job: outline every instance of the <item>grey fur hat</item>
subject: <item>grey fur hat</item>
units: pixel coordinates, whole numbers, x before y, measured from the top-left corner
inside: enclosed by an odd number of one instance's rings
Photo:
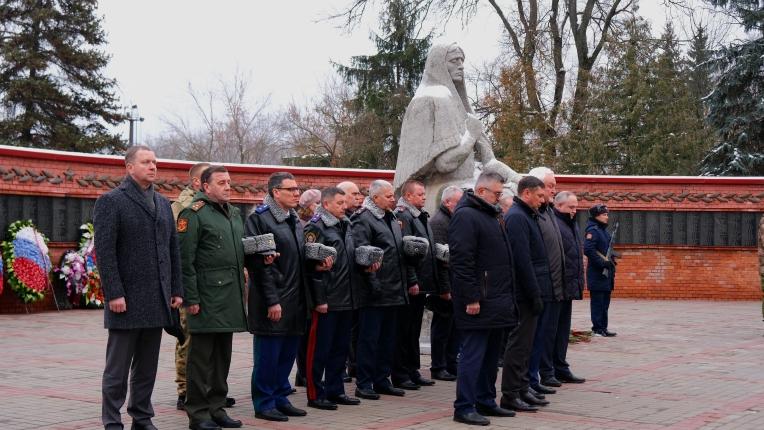
[[[322,261],[328,257],[336,257],[337,253],[335,248],[323,244],[307,242],[304,246],[306,258],[311,260]]]
[[[413,257],[422,257],[426,256],[429,248],[429,241],[425,238],[414,236],[403,236],[403,251],[406,256]]]
[[[382,249],[372,246],[366,245],[364,246],[360,246],[356,248],[355,253],[356,263],[362,266],[368,267],[375,263],[379,263],[383,262],[384,252]]]
[[[449,245],[445,244],[435,243],[435,258],[440,261],[444,263],[448,263],[450,254],[449,253]]]
[[[271,255],[276,253],[276,246],[274,236],[272,233],[266,233],[261,235],[244,237],[242,241],[244,248],[245,255],[261,254],[262,255]]]

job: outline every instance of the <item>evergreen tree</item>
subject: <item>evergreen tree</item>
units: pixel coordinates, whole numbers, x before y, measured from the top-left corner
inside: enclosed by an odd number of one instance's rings
[[[703,99],[708,96],[712,88],[710,61],[712,57],[712,52],[709,46],[708,35],[704,26],[700,25],[695,30],[693,34],[690,47],[687,54],[689,59],[687,72],[689,79],[688,83],[692,96],[696,102],[697,109],[696,113],[699,118],[705,118],[705,111]]]
[[[0,6],[0,120],[0,138],[12,144],[73,151],[93,152],[98,151],[113,152],[124,148],[124,144],[117,136],[109,134],[105,125],[119,123],[122,119],[113,90],[116,82],[103,76],[102,71],[110,57],[99,49],[106,41],[100,20],[96,15],[97,0],[4,0]]]
[[[753,36],[750,40],[734,44],[717,52],[712,61],[717,78],[715,87],[708,98],[708,121],[718,134],[718,141],[704,158],[702,171],[703,175],[764,175],[764,10],[758,0],[707,0],[712,4],[726,8],[740,17],[745,29]]]
[[[372,34],[378,52],[373,55],[352,57],[350,66],[337,65],[338,71],[348,83],[357,87],[354,103],[366,127],[371,122],[376,122],[375,128],[382,130],[382,139],[378,141],[371,141],[345,149],[346,154],[357,161],[359,165],[380,168],[395,168],[398,151],[398,143],[403,115],[421,79],[432,36],[429,34],[422,38],[417,38],[417,25],[419,13],[414,2],[403,0],[391,0],[380,16],[383,35]]]

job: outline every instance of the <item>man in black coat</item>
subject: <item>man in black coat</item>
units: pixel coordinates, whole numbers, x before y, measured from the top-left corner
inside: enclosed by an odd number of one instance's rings
[[[502,332],[516,323],[516,312],[512,250],[500,214],[498,200],[503,190],[504,180],[500,175],[493,173],[481,173],[475,185],[475,191],[467,191],[458,204],[448,227],[452,297],[455,323],[463,340],[457,376],[457,390],[454,405],[454,421],[476,425],[487,425],[491,422],[484,416],[514,416],[514,412],[498,406],[495,400],[496,394],[495,385]]]
[[[446,381],[452,381],[456,380],[459,346],[459,337],[453,323],[453,307],[451,301],[451,291],[448,264],[442,261],[437,261],[439,274],[436,286],[437,292],[427,297],[428,307],[432,312],[432,318],[430,330],[431,354],[431,378]],[[438,210],[429,221],[435,244],[448,245],[448,226],[451,220],[452,214],[463,195],[462,189],[456,186],[448,186],[443,191],[441,197],[441,204]]]
[[[358,281],[353,283],[353,296],[359,311],[359,323],[358,328],[356,397],[372,400],[379,400],[379,394],[401,396],[405,394],[403,390],[393,387],[390,378],[396,339],[395,333],[397,309],[407,304],[408,298],[405,285],[406,279],[406,270],[403,250],[401,229],[392,211],[395,206],[394,189],[388,181],[378,180],[372,182],[369,188],[369,195],[364,201],[362,206],[351,218],[354,243],[356,247],[373,246],[382,249],[384,254],[381,266],[362,267],[357,265],[355,271]]]
[[[434,386],[434,381],[424,378],[419,371],[420,367],[420,355],[419,340],[426,299],[426,294],[435,293],[438,275],[435,257],[433,233],[429,225],[429,214],[424,208],[426,196],[424,183],[410,179],[401,186],[401,196],[394,212],[401,227],[403,236],[414,236],[426,239],[431,246],[425,257],[407,264],[407,281],[409,304],[401,309],[397,316],[397,338],[392,377],[393,386],[405,389],[418,389],[422,386]]]
[[[552,280],[552,295],[541,295],[544,302],[543,312],[539,315],[529,366],[529,384],[534,391],[544,394],[552,394],[556,391],[551,387],[558,387],[562,384],[552,375],[545,378],[540,378],[539,370],[542,362],[551,363],[558,328],[562,302],[564,298],[564,283],[565,265],[563,243],[553,210],[553,202],[556,191],[556,179],[552,170],[545,167],[538,167],[531,170],[528,174],[541,180],[545,186],[545,201],[538,210],[539,214],[537,220],[545,246],[550,276]]]
[[[157,162],[153,151],[147,146],[131,146],[125,156],[127,175],[119,187],[99,197],[94,208],[95,245],[106,304],[104,312],[105,326],[109,331],[102,385],[102,421],[105,429],[122,429],[120,411],[128,391],[128,375],[131,395],[128,404],[128,413],[133,419],[133,429],[156,429],[150,420],[154,415],[151,398],[156,375],[162,328],[170,325],[173,318],[171,308],[177,309],[181,306],[183,293],[178,239],[170,202],[153,189]]]
[[[542,361],[540,371],[542,380],[553,377],[564,383],[583,383],[586,379],[575,376],[571,371],[566,358],[571,326],[572,310],[572,300],[582,300],[584,283],[583,258],[583,245],[581,235],[575,219],[578,202],[576,195],[568,191],[562,191],[555,196],[555,203],[554,212],[560,231],[564,247],[565,257],[564,300],[562,301],[554,350],[551,360]]]
[[[268,182],[268,194],[261,205],[249,217],[246,224],[246,236],[273,233],[278,254],[275,260],[258,255],[250,256],[247,260],[248,271],[254,276],[250,276],[248,312],[249,326],[254,335],[254,361],[251,390],[256,417],[273,421],[287,421],[289,416],[305,416],[306,412],[291,405],[286,396],[292,392],[288,377],[294,364],[300,339],[304,332],[308,306],[305,279],[303,242],[304,238],[303,229],[295,211],[300,195],[300,190],[293,176],[286,172],[278,172],[271,175]],[[321,262],[323,271],[331,267],[331,261]]]
[[[543,311],[543,298],[552,296],[552,284],[544,241],[538,223],[538,209],[545,200],[544,182],[535,177],[526,175],[518,184],[518,197],[514,197],[514,203],[504,218],[512,249],[517,280],[517,291],[518,325],[509,335],[504,358],[501,388],[503,394],[501,403],[503,407],[520,411],[535,412],[544,402],[529,391],[528,366],[539,314]]]
[[[342,375],[350,344],[350,336],[353,317],[352,272],[355,265],[354,253],[355,249],[349,221],[345,215],[346,198],[353,198],[337,187],[328,187],[321,192],[321,205],[304,229],[306,243],[318,243],[335,248],[337,253],[331,271],[320,271],[308,266],[308,283],[314,307],[312,311],[311,326],[308,337],[306,367],[308,406],[331,411],[337,409],[337,404],[354,405],[361,403],[358,399],[349,397],[345,394]]]

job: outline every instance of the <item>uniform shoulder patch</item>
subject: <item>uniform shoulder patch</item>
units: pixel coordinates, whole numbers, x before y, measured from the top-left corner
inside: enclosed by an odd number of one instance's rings
[[[265,204],[263,204],[258,207],[255,212],[258,214],[261,214],[268,210],[269,210],[269,205]]]
[[[177,223],[177,232],[182,233],[186,232],[188,227],[188,219],[184,218],[178,218]]]
[[[313,231],[309,231],[305,233],[305,239],[306,243],[315,243],[317,240],[317,234]]]
[[[202,207],[204,207],[206,203],[204,201],[200,200],[198,201],[197,201],[191,205],[191,209],[195,212],[199,211]]]
[[[587,240],[591,240],[593,237],[592,233],[591,232],[587,232],[585,237],[586,237]]]

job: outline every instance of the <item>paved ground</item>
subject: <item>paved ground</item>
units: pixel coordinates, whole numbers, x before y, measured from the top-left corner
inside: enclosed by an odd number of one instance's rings
[[[586,384],[565,386],[555,395],[551,395],[552,404],[539,413],[492,420],[493,428],[543,429],[764,429],[764,330],[758,302],[675,302],[615,300],[611,308],[611,329],[618,332],[618,338],[594,338],[591,343],[572,344],[569,357],[576,373],[587,378]],[[0,429],[100,429],[100,381],[106,344],[99,311],[68,311],[26,315],[0,315]],[[237,405],[229,411],[230,415],[244,421],[246,428],[293,429],[429,429],[468,428],[451,420],[455,383],[438,382],[436,386],[410,393],[404,398],[383,397],[381,401],[366,401],[360,406],[346,406],[333,413],[309,409],[309,416],[281,425],[254,419],[250,401],[251,337],[241,333],[235,336],[234,357],[230,379],[231,395],[237,398]],[[160,360],[160,371],[153,398],[157,416],[153,422],[161,429],[187,429],[186,415],[175,410],[173,340],[165,335]],[[574,329],[588,329],[587,301],[574,304]],[[294,405],[306,406],[304,389],[292,397]]]

